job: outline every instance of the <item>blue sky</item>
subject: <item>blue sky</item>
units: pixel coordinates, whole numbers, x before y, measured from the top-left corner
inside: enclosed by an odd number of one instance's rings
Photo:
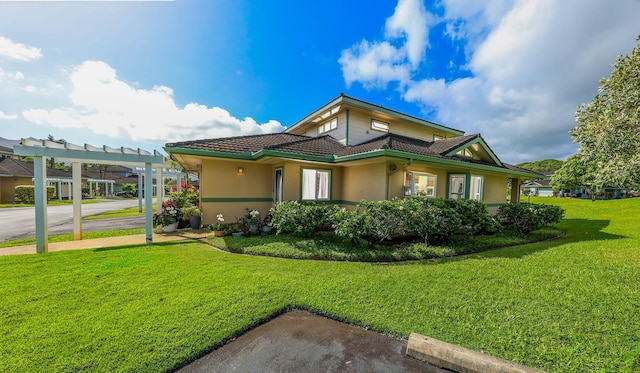
[[[359,1],[218,1],[179,0],[124,2],[98,1],[0,2],[0,137],[15,139],[23,137],[45,138],[48,134],[78,144],[138,147],[148,150],[159,149],[166,142],[279,131],[342,93],[472,133],[480,133],[503,161],[513,163],[550,158],[563,159],[576,151],[567,133],[574,125],[575,106],[593,100],[600,78],[609,75],[615,56],[631,51],[640,32],[637,16],[640,12],[640,0],[503,1],[445,0],[434,2],[407,0],[381,2]]]

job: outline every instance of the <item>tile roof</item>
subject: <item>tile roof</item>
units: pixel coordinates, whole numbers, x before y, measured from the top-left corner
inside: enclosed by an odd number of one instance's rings
[[[0,176],[29,177],[34,177],[34,164],[30,162],[26,162],[11,158],[2,158],[0,161]],[[71,172],[69,172],[52,168],[47,168],[47,177],[54,177],[71,178],[72,176]]]
[[[285,133],[274,133],[276,134],[253,135],[211,139],[188,141],[172,143],[167,143],[165,147],[176,147],[201,150],[216,151],[234,153],[239,153],[248,152],[255,153],[266,147],[284,144],[309,138],[308,136],[296,135]]]
[[[284,133],[273,134],[257,135],[189,141],[165,144],[167,148],[182,148],[198,150],[237,153],[250,152],[254,154],[262,150],[271,150],[310,156],[318,156],[338,158],[387,149],[407,153],[488,166],[524,173],[536,173],[515,166],[503,163],[501,167],[495,163],[472,159],[448,156],[446,154],[482,136],[478,134],[468,135],[434,141],[427,141],[390,133],[385,134],[361,144],[350,146],[345,146],[330,136],[326,135],[318,137],[314,137]]]
[[[296,141],[293,141],[265,147],[265,149],[275,150],[293,153],[322,156],[330,156],[342,151],[347,147],[336,140],[333,137],[326,135],[318,137],[305,137]]]

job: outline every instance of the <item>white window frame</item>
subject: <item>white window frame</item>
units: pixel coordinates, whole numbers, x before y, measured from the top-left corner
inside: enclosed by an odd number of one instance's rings
[[[484,195],[483,196],[484,184],[484,177],[480,175],[471,175],[470,184],[470,188],[469,199],[483,201]],[[477,183],[479,183],[479,187],[477,187]]]
[[[376,131],[385,132],[389,132],[389,127],[390,129],[389,123],[385,122],[375,119],[371,119],[371,129]]]
[[[437,192],[437,175],[423,172],[406,171],[404,175],[404,196],[407,197],[434,198],[436,198]],[[425,190],[425,194],[421,195],[418,185],[417,178],[424,177],[433,179],[433,186],[431,192],[428,186]],[[408,177],[411,180],[407,181]]]
[[[465,174],[450,174],[449,177],[449,183],[448,198],[451,199],[464,199],[465,197],[466,179],[467,175]],[[456,178],[460,178],[462,179],[461,190],[460,188],[455,192],[453,192],[454,184],[453,179]]]
[[[444,139],[444,137],[440,135],[434,134],[433,137],[433,141],[436,141]]]
[[[323,123],[318,126],[318,134],[321,134],[337,129],[338,125],[338,121],[337,117],[335,117]]]
[[[322,169],[302,168],[301,173],[301,200],[330,200],[331,194],[331,182],[332,177],[330,169]],[[313,184],[309,184],[310,181]]]

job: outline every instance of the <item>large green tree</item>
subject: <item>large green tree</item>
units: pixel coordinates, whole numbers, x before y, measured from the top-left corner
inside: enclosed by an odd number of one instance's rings
[[[609,185],[616,185],[634,189],[640,186],[640,37],[638,37],[636,46],[629,55],[617,57],[610,76],[600,80],[599,92],[591,103],[581,105],[576,112],[576,126],[571,132],[572,139],[579,145],[578,162],[585,167],[583,176],[585,184],[598,188]]]

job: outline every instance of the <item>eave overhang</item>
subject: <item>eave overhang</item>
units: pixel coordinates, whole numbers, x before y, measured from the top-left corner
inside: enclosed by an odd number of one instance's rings
[[[255,153],[247,152],[235,153],[207,150],[172,147],[165,147],[164,150],[171,155],[186,155],[213,158],[234,159],[248,161],[257,161],[263,158],[268,157],[306,161],[318,162],[330,164],[340,164],[367,159],[382,157],[409,159],[416,161],[422,161],[434,164],[480,171],[484,171],[496,173],[524,179],[538,179],[541,175],[531,172],[514,170],[505,168],[502,164],[499,166],[488,165],[470,162],[462,160],[441,158],[434,156],[423,155],[390,149],[380,149],[358,154],[343,156],[327,155],[329,156],[320,156],[263,149]]]

